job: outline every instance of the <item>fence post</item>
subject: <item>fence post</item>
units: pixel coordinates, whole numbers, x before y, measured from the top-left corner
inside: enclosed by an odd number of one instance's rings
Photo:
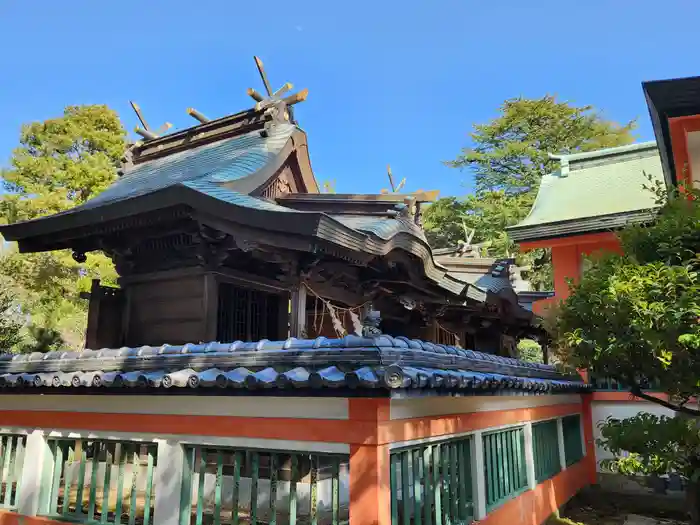
[[[153,525],[179,525],[180,517],[180,497],[184,463],[184,448],[178,441],[158,440],[157,463],[154,475],[155,495]]]
[[[533,439],[532,424],[531,422],[527,422],[524,427],[525,460],[528,488],[532,490],[536,488],[537,483],[535,473]]]
[[[349,473],[349,525],[391,525],[390,459],[389,445],[352,445],[350,450]]]
[[[597,466],[596,449],[593,426],[592,399],[591,394],[585,394],[581,396],[582,398],[582,404],[581,419],[583,428],[585,455],[584,459],[587,463],[587,473],[590,485],[598,483],[597,476]]]
[[[42,430],[35,430],[27,435],[25,446],[22,468],[20,475],[19,486],[19,496],[17,502],[17,513],[28,516],[36,516],[39,511],[39,497],[41,489],[42,474],[44,465],[44,459],[49,452],[47,443]]]
[[[558,417],[557,422],[557,431],[558,441],[559,457],[561,472],[567,469],[566,453],[565,448],[565,443],[563,429],[563,419]]]
[[[474,519],[478,521],[482,519],[486,516],[486,489],[485,484],[484,461],[483,438],[481,430],[473,433],[471,442],[472,476]]]

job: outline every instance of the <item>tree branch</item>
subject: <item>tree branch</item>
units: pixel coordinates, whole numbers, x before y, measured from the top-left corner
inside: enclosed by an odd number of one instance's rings
[[[666,408],[691,416],[700,418],[700,410],[692,409],[682,405],[677,405],[670,402],[645,393],[638,387],[632,387],[630,390],[634,396],[647,401],[658,404]]]

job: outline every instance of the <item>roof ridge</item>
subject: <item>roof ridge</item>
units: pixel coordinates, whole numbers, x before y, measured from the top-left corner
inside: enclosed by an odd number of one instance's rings
[[[574,163],[587,160],[608,157],[613,157],[619,155],[631,153],[639,151],[645,151],[654,149],[658,149],[656,141],[644,141],[646,142],[635,143],[626,145],[600,149],[594,151],[566,154],[549,154],[549,158],[565,162]]]

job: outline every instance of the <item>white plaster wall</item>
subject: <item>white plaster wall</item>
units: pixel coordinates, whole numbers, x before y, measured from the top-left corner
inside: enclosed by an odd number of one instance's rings
[[[696,188],[700,188],[700,132],[695,131],[687,134],[687,142],[690,166],[693,178],[693,186]]]
[[[179,396],[126,396],[112,395],[98,396],[76,395],[2,395],[0,399],[0,411],[20,409],[30,411],[67,411],[89,413],[150,414],[227,416],[246,417],[335,419],[340,420],[349,419],[349,401],[345,398],[277,397]]]
[[[528,408],[565,404],[581,404],[581,396],[577,394],[569,395],[564,394],[560,395],[548,395],[536,396],[532,395],[506,396],[434,397],[399,399],[390,400],[390,417],[393,420],[444,415],[459,414]]]
[[[639,401],[618,401],[616,402],[593,402],[591,406],[592,412],[593,435],[596,442],[596,451],[597,471],[601,472],[600,464],[601,460],[613,458],[608,451],[597,445],[597,440],[602,436],[598,427],[600,422],[604,421],[609,417],[620,419],[632,417],[641,412],[650,413],[659,416],[665,415],[671,417],[675,416],[673,411],[654,403]]]

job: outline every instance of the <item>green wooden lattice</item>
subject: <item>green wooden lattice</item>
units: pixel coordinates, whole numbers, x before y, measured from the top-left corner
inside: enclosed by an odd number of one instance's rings
[[[533,453],[535,472],[535,478],[538,484],[558,474],[561,469],[559,453],[558,427],[556,419],[538,423],[532,425],[533,449]]]
[[[341,493],[341,477],[347,474],[348,456],[301,453],[255,449],[237,449],[201,446],[188,446],[185,450],[185,462],[181,488],[180,525],[342,525],[349,521],[348,496]]]
[[[522,427],[489,433],[483,435],[485,485],[486,491],[486,507],[489,511],[526,490],[528,485],[525,461],[525,452],[524,431]]]
[[[0,508],[7,509],[15,509],[17,505],[20,487],[20,481],[26,444],[26,435],[19,435],[1,434],[0,439],[0,475],[1,480],[0,493]]]
[[[154,474],[157,463],[157,445],[152,443],[123,442],[79,439],[52,439],[47,443],[50,453],[42,477],[42,485],[40,493],[40,513],[73,522],[97,524],[152,525],[155,496]]]
[[[584,455],[581,431],[581,419],[580,415],[576,414],[562,418],[563,435],[565,456],[567,466],[573,465],[582,459]]]
[[[448,441],[417,445],[399,449],[391,452],[390,469],[391,501],[391,525],[463,525],[473,522],[473,498],[471,464],[471,438],[461,438]]]

